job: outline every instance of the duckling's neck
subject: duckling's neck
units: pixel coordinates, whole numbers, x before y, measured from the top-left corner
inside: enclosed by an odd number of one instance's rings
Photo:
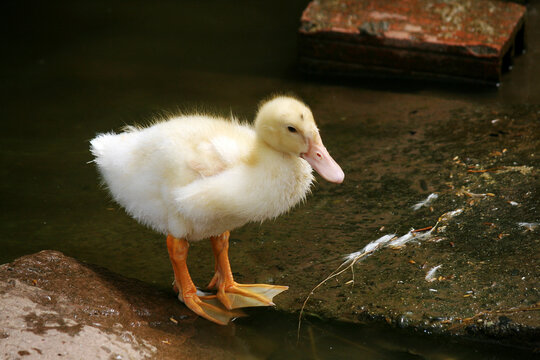
[[[278,157],[281,162],[291,162],[296,163],[301,161],[300,157],[294,154],[279,151],[272,147],[266,142],[260,138],[256,138],[254,142],[251,151],[247,155],[244,161],[247,165],[252,166],[260,165],[261,161],[275,161]]]

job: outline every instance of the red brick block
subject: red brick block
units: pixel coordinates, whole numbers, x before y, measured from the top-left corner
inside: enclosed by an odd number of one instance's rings
[[[510,66],[514,55],[522,52],[524,48],[525,18],[526,8],[520,4],[490,0],[444,0],[320,0],[311,2],[302,14],[300,30],[300,66],[305,72],[335,75],[395,74],[405,76],[428,78],[443,78],[476,81],[495,84],[500,82],[501,72]]]

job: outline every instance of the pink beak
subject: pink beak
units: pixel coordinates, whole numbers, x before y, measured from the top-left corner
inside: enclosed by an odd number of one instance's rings
[[[320,139],[314,143],[313,141],[309,141],[309,147],[307,152],[301,154],[301,157],[305,159],[312,167],[315,170],[325,179],[330,182],[337,183],[342,183],[344,179],[344,173],[340,166],[335,161],[330,155]]]

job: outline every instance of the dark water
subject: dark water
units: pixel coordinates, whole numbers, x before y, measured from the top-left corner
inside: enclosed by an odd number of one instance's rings
[[[62,3],[51,2],[9,1],[1,5],[4,53],[1,57],[1,149],[2,195],[0,264],[43,249],[54,249],[81,260],[107,267],[115,272],[168,288],[172,277],[163,238],[133,222],[111,201],[99,186],[88,148],[88,141],[96,134],[136,122],[143,123],[164,112],[200,109],[226,115],[232,112],[247,120],[253,117],[258,101],[274,92],[291,91],[301,96],[313,109],[326,136],[325,142],[346,164],[348,155],[362,150],[345,124],[359,116],[356,105],[376,121],[378,117],[389,119],[411,104],[421,106],[443,100],[445,104],[540,103],[540,93],[538,4],[532,4],[529,16],[529,46],[527,54],[517,59],[514,70],[506,75],[500,89],[387,80],[366,80],[344,86],[337,82],[317,82],[299,76],[295,70],[297,21],[307,1],[220,2],[164,1],[156,3],[126,1]],[[456,342],[382,327],[352,326],[315,321],[306,323],[300,344],[296,347],[296,319],[273,311],[256,311],[252,317],[240,321],[237,326],[238,355],[265,358],[301,357],[323,358],[407,359],[412,358],[513,358],[512,351],[490,345]],[[248,239],[262,232],[271,233],[273,224],[249,225],[234,234],[239,240]],[[317,205],[317,192],[310,201],[289,215],[292,224],[301,223],[306,210]],[[295,225],[281,230],[300,237],[303,230]],[[345,190],[326,190],[338,198]],[[204,244],[196,255],[205,252]],[[335,149],[344,142],[346,148]]]

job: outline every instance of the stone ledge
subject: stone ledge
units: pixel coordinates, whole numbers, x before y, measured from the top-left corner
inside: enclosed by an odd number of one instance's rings
[[[172,293],[164,293],[138,280],[125,278],[99,267],[81,263],[56,251],[45,250],[35,254],[22,257],[0,267],[0,359],[59,358],[86,359],[142,359],[146,358],[177,359],[180,353],[184,358],[227,359],[233,357],[220,342],[225,342],[227,338],[215,339],[216,343],[202,343],[193,337],[213,325],[198,318],[179,303]]]

